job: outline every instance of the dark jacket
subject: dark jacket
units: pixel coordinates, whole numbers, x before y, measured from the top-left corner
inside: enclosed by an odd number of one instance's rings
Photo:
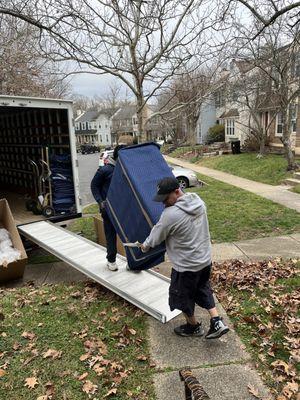
[[[102,167],[99,167],[91,182],[91,189],[93,196],[98,204],[99,204],[106,199],[114,169],[114,165],[110,163]]]

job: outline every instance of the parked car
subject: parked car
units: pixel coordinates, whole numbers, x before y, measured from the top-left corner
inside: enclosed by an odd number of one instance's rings
[[[189,187],[200,186],[201,182],[199,181],[195,172],[191,170],[175,165],[169,165],[171,169],[173,174],[177,179],[180,185],[181,189],[185,189]]]
[[[95,145],[87,144],[82,144],[81,147],[81,153],[84,154],[89,154],[94,153],[98,150],[96,150],[96,146]]]

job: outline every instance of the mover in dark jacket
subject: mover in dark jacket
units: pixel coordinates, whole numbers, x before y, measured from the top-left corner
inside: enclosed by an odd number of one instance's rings
[[[114,271],[118,271],[118,266],[116,263],[117,245],[116,240],[116,232],[114,227],[105,209],[106,203],[106,199],[112,177],[114,170],[115,165],[118,157],[118,153],[121,148],[126,147],[123,145],[118,145],[114,150],[113,156],[108,159],[108,163],[101,167],[99,167],[94,177],[91,182],[91,190],[94,198],[99,205],[99,209],[103,220],[105,234],[107,245],[107,266],[109,270]]]
[[[173,265],[169,295],[170,310],[179,309],[184,313],[187,323],[174,329],[175,333],[182,336],[202,336],[204,332],[201,323],[197,322],[194,314],[195,304],[208,310],[211,318],[210,328],[206,336],[207,340],[217,338],[230,331],[219,316],[216,308],[209,280],[211,269],[211,248],[209,228],[205,204],[196,193],[185,193],[180,189],[176,178],[163,178],[157,185],[157,195],[153,199],[164,203],[165,208],[159,220],[142,245],[142,251],[147,251],[165,241],[168,256]]]

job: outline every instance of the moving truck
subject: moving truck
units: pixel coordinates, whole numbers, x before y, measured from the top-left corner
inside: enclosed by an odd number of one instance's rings
[[[54,221],[73,218],[81,215],[81,204],[79,192],[78,162],[77,158],[72,106],[72,101],[14,96],[0,96],[0,198],[6,198],[12,211],[15,220],[18,225],[48,218],[49,220]]]

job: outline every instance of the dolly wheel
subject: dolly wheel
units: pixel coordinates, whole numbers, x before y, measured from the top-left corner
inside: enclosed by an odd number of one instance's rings
[[[44,217],[49,218],[55,215],[55,211],[53,207],[49,206],[47,206],[43,208],[42,212],[43,216],[46,216]]]
[[[34,205],[33,206],[31,212],[32,210],[33,214],[38,215],[42,214],[42,212],[39,205],[37,201],[36,201]]]
[[[36,201],[32,199],[27,199],[25,204],[26,208],[28,211],[32,211],[33,207],[36,205]]]

